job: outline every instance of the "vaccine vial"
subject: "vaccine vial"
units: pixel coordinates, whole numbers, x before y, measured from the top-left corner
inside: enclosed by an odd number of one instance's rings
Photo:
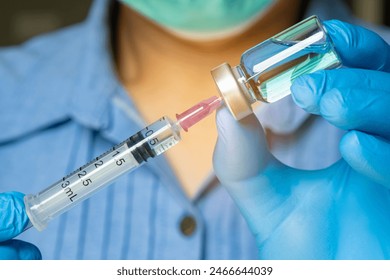
[[[301,75],[311,73],[323,69],[333,69],[341,66],[341,61],[330,38],[317,16],[311,16],[265,41],[244,52],[239,65],[231,67],[227,62],[213,69],[211,73],[216,83],[220,93],[226,105],[234,117],[239,120],[252,113],[251,104],[260,101],[270,103],[277,101],[290,94],[290,88],[294,80]]]

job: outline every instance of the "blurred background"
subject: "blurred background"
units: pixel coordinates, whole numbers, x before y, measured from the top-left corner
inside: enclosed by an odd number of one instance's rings
[[[83,20],[87,14],[90,5],[93,0],[71,0],[63,1],[41,0],[26,0],[10,1],[0,0],[0,46],[6,46],[20,43],[38,34],[48,32]],[[345,0],[356,15],[372,23],[383,24],[390,26],[390,0]]]
[[[47,32],[82,21],[86,16],[92,0],[69,0],[63,1],[41,0],[22,0],[12,1],[0,0],[0,46],[12,45],[20,43],[38,34]]]

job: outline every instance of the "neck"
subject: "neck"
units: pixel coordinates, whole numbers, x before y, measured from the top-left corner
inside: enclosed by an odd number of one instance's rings
[[[125,84],[134,82],[144,75],[148,75],[150,69],[143,66],[145,61],[153,62],[166,61],[176,65],[182,69],[190,70],[192,68],[197,71],[205,69],[207,74],[213,68],[225,61],[235,65],[239,63],[239,59],[242,53],[247,49],[253,46],[286,28],[296,21],[297,11],[293,11],[291,7],[299,7],[299,0],[280,0],[275,3],[263,17],[242,34],[232,37],[215,41],[203,42],[195,42],[181,39],[176,36],[171,34],[154,23],[122,4],[119,16],[117,54],[118,59],[117,62],[118,71],[121,79]],[[164,68],[170,68],[170,65],[165,65]]]

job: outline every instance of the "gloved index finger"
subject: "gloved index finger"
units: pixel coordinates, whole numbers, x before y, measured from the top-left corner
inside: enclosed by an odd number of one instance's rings
[[[22,232],[23,232],[29,221],[28,217],[25,211],[24,201],[23,200],[24,194],[17,192],[9,192],[5,193],[0,193],[0,242],[2,242],[13,238]]]
[[[365,28],[336,20],[331,20],[323,22],[327,31],[335,45],[336,50],[340,56],[343,64],[347,67],[369,69],[390,72],[390,46],[376,33]]]

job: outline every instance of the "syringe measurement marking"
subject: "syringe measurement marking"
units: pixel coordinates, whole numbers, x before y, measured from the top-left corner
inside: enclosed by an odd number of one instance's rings
[[[66,187],[70,184],[70,181],[66,181],[66,182],[61,184],[61,186],[64,190],[65,194],[67,195],[71,202],[73,202],[73,198],[77,196],[77,194],[73,195],[73,192],[71,188],[70,187]]]
[[[98,167],[103,165],[103,161],[98,159],[97,157],[96,160],[97,162],[94,163],[95,168],[99,168]]]
[[[95,169],[91,171],[95,171],[99,167],[104,165],[102,158],[116,150],[118,150],[111,156],[114,158],[115,162],[118,167],[123,165],[127,161],[122,157],[116,160],[115,157],[121,153],[119,150],[125,145],[127,147],[121,152],[126,152],[127,148],[128,148],[127,143],[131,137],[120,143],[114,146],[110,149],[93,160],[85,164],[78,169],[71,173],[67,176],[62,179],[61,187],[71,202],[74,202],[74,200],[77,195],[69,186],[73,180],[75,174],[77,174],[78,178],[74,183],[79,184],[77,183],[81,181],[84,187],[86,187],[93,183],[91,178],[86,178],[82,179],[82,177],[88,176],[92,176],[94,173],[88,174],[87,170],[90,166],[94,165]],[[139,146],[146,142],[148,142],[150,146],[154,146],[161,141],[156,137],[152,139],[152,135],[156,133],[150,127],[144,127],[146,131],[144,135],[145,138],[143,139],[134,146],[135,147]],[[167,141],[163,141],[158,148],[158,153],[162,153],[173,145],[171,141],[166,144]],[[164,120],[164,118],[161,119]],[[109,162],[106,163],[109,164]]]
[[[61,183],[61,188],[63,188],[64,192],[71,202],[74,202],[74,200],[77,195],[72,189],[71,187],[67,187],[71,184],[72,179],[74,179],[76,173],[77,177],[74,183],[78,184],[80,182],[86,187],[93,183],[91,178],[84,178],[87,176],[91,177],[95,173],[94,171],[100,167],[104,165],[104,161],[101,159],[105,156],[116,149],[116,148],[121,145],[117,145],[112,148],[94,160],[84,165],[66,177],[62,178],[64,182]],[[118,149],[112,156],[113,160],[118,167],[122,166],[126,161],[123,157],[116,159],[115,157],[121,153]],[[88,173],[87,170],[92,164],[96,168],[91,172],[93,173]],[[108,161],[107,164],[111,164]],[[127,150],[123,151],[124,152]]]
[[[169,149],[169,148],[173,146],[172,139],[168,139],[165,141],[161,142],[161,143],[157,149],[156,147],[156,153],[159,154],[163,153],[164,152]]]

